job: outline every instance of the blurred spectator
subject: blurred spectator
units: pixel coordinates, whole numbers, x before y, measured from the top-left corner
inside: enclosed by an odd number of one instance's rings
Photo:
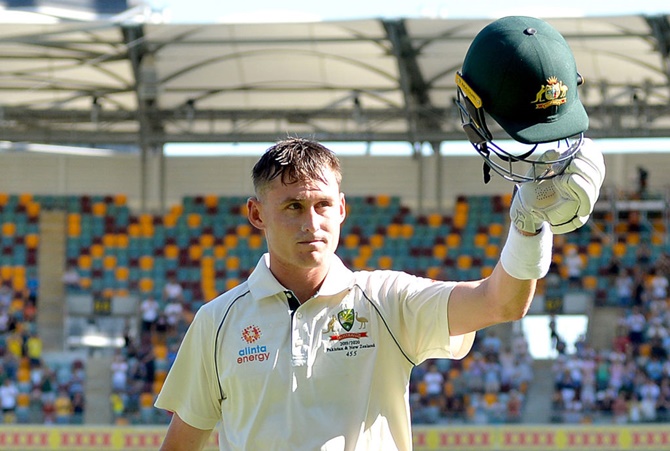
[[[633,299],[634,281],[630,271],[625,268],[621,268],[614,282],[616,288],[618,301],[618,305],[622,307],[630,307],[633,303]]]
[[[121,392],[127,390],[127,378],[129,366],[128,363],[123,355],[121,350],[116,350],[113,360],[111,364],[112,380],[112,390]]]
[[[29,359],[30,363],[34,365],[38,365],[41,363],[43,344],[41,339],[36,332],[32,332],[26,341],[26,354]]]
[[[76,267],[72,266],[68,266],[64,273],[63,272],[62,281],[66,290],[70,290],[77,291],[80,287],[80,276],[78,272]]]
[[[165,307],[164,312],[166,318],[167,330],[170,336],[173,336],[177,334],[179,330],[179,327],[183,319],[183,314],[184,310],[181,302],[174,300],[169,301]]]
[[[441,396],[442,395],[444,380],[444,376],[438,369],[436,364],[433,363],[429,365],[428,370],[423,377],[423,381],[425,385],[425,390],[427,398],[431,400]]]
[[[63,388],[58,391],[57,397],[54,402],[55,416],[55,424],[67,424],[71,423],[72,415],[73,411],[71,399],[67,391]]]
[[[156,322],[158,318],[160,310],[160,305],[156,299],[154,298],[152,294],[149,294],[140,304],[141,317],[142,321],[141,326],[143,332],[154,331],[155,329]]]
[[[573,288],[578,288],[582,286],[581,282],[584,265],[582,258],[575,247],[569,247],[567,253],[567,254],[564,258],[564,265],[569,286]]]
[[[177,281],[175,276],[170,276],[164,287],[163,292],[164,300],[167,302],[172,302],[174,301],[179,302],[183,302],[184,299],[183,294],[183,288],[179,282]]]
[[[0,388],[0,406],[3,416],[3,421],[6,423],[10,423],[14,422],[17,403],[17,398],[19,394],[19,391],[13,379],[6,376]]]

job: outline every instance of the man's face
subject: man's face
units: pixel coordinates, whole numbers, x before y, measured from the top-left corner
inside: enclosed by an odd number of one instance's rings
[[[280,177],[275,178],[265,190],[259,194],[259,198],[249,200],[249,220],[256,227],[264,231],[270,256],[273,273],[291,274],[301,270],[320,268],[327,269],[338,244],[341,225],[345,217],[345,201],[333,173],[326,171],[326,183],[319,181],[299,182],[286,185],[281,183]]]

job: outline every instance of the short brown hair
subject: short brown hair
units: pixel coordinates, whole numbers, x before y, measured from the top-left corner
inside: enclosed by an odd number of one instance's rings
[[[340,162],[334,153],[319,142],[303,138],[291,137],[280,141],[268,148],[255,165],[252,171],[252,179],[257,195],[270,182],[279,176],[282,184],[290,184],[302,181],[326,181],[326,171],[330,170],[334,173],[339,187],[342,178]]]

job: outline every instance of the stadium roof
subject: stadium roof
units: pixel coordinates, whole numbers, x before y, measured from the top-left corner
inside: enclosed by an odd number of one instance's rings
[[[454,76],[472,39],[491,20],[419,19],[376,20],[264,24],[152,24],[97,22],[30,24],[4,24],[0,29],[0,141],[97,146],[128,144],[147,150],[178,142],[270,142],[289,134],[308,135],[324,141],[400,141],[433,143],[464,138],[453,101],[455,94]],[[546,19],[564,34],[574,51],[580,72],[587,79],[580,92],[591,118],[591,137],[670,137],[670,15]]]

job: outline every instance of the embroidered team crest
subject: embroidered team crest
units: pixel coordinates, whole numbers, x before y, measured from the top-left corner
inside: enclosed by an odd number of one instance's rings
[[[338,314],[338,320],[340,324],[347,332],[351,330],[354,324],[355,318],[353,309],[343,309]]]
[[[536,104],[536,109],[545,109],[551,106],[558,106],[566,103],[567,99],[568,86],[566,86],[563,82],[552,76],[547,79],[547,84],[543,85],[537,93],[535,99],[532,103]]]

